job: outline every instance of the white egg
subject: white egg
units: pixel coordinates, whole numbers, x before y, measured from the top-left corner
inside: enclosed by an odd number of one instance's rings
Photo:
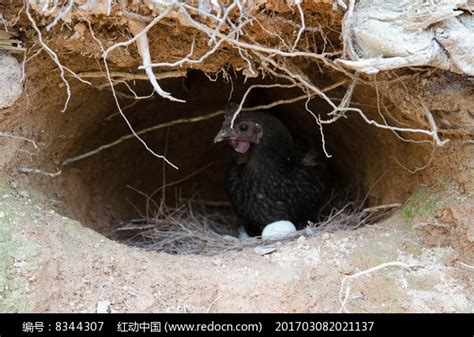
[[[263,230],[261,235],[263,240],[270,240],[281,239],[285,238],[290,234],[296,232],[296,228],[292,222],[285,220],[279,220],[281,221],[276,221],[267,225]]]

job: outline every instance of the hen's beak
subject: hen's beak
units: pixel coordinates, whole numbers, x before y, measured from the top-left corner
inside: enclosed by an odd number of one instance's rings
[[[232,138],[233,134],[233,130],[229,128],[224,128],[226,129],[221,129],[215,137],[214,139],[214,143],[220,142],[224,140],[226,140]]]

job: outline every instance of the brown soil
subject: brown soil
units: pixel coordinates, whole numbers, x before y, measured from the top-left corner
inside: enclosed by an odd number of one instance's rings
[[[19,197],[12,191],[1,201],[1,208],[17,215],[15,242],[27,242],[35,253],[15,255],[15,278],[28,280],[22,298],[27,300],[26,306],[15,297],[6,299],[18,301],[15,306],[3,308],[25,311],[70,312],[94,312],[99,302],[110,302],[109,310],[120,312],[331,312],[340,309],[339,292],[342,280],[345,276],[382,263],[394,261],[424,265],[416,271],[406,271],[400,268],[388,268],[353,281],[348,310],[358,312],[473,312],[472,273],[464,256],[450,246],[426,245],[416,236],[411,226],[400,224],[397,219],[354,231],[342,231],[280,245],[275,253],[265,256],[257,256],[252,249],[225,253],[210,257],[200,256],[172,255],[141,251],[106,239],[102,236],[45,208],[37,200]],[[470,221],[469,215],[456,221]]]

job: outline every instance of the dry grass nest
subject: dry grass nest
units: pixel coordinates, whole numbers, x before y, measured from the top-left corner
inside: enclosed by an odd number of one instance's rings
[[[217,254],[232,250],[241,250],[245,248],[270,245],[278,242],[289,242],[301,237],[311,237],[326,232],[333,232],[339,230],[354,230],[373,223],[390,215],[400,204],[382,205],[368,208],[363,206],[366,200],[339,202],[330,207],[331,201],[322,209],[318,220],[314,222],[308,221],[308,225],[304,229],[294,232],[284,239],[272,240],[263,240],[260,236],[240,239],[232,223],[232,216],[220,214],[217,210],[212,211],[203,201],[190,199],[175,207],[167,206],[164,202],[148,207],[147,214],[127,221],[121,221],[111,235],[115,239],[129,245],[151,251],[163,252],[171,254],[188,254],[211,255]]]

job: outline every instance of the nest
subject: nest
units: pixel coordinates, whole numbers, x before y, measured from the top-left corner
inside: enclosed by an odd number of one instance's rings
[[[162,89],[158,81],[165,78],[182,77],[187,69],[216,70],[225,72],[224,64],[231,64],[234,70],[241,70],[242,76],[256,78],[270,77],[276,82],[252,84],[242,96],[234,120],[241,111],[264,110],[287,104],[305,101],[305,111],[313,118],[320,133],[321,147],[327,158],[333,157],[326,145],[325,133],[331,124],[342,123],[353,115],[360,119],[363,127],[369,126],[391,132],[402,141],[413,143],[433,143],[433,148],[445,145],[449,140],[440,138],[436,121],[427,104],[414,100],[416,108],[405,109],[410,113],[403,113],[403,120],[392,117],[384,105],[379,103],[378,83],[388,88],[383,92],[394,92],[395,81],[399,81],[398,74],[386,75],[377,82],[371,77],[354,72],[342,61],[350,61],[348,50],[353,23],[354,1],[348,8],[344,5],[328,11],[330,5],[323,1],[314,9],[310,2],[284,1],[289,10],[276,11],[268,0],[269,7],[253,6],[254,1],[243,7],[240,1],[231,1],[217,8],[202,8],[197,3],[156,1],[154,6],[140,6],[146,1],[136,1],[136,6],[130,6],[128,2],[107,0],[93,1],[43,1],[25,1],[24,11],[30,30],[36,34],[38,46],[47,53],[58,68],[66,95],[63,111],[67,109],[72,92],[69,75],[86,85],[95,85],[89,79],[106,81],[96,87],[110,89],[117,108],[116,114],[122,117],[129,130],[112,141],[72,157],[62,158],[61,169],[107,150],[132,139],[138,140],[150,154],[174,168],[175,164],[148,145],[143,135],[172,125],[199,121],[221,115],[222,110],[187,119],[177,120],[137,130],[124,112],[119,98],[124,94],[114,86],[136,80],[148,80],[157,96],[167,101],[178,102],[183,101]],[[185,203],[175,207],[166,206],[164,202],[146,215],[121,223],[113,235],[129,244],[149,250],[178,254],[212,254],[266,244],[259,237],[244,241],[238,240],[232,231],[229,218],[210,212],[208,207],[194,203]],[[365,202],[346,202],[329,210],[303,230],[291,235],[287,240],[302,236],[312,236],[324,231],[358,228],[374,221],[378,216],[391,208],[364,208]],[[77,73],[63,64],[64,44],[75,39],[64,39],[60,46],[54,44],[53,34],[60,32],[62,21],[73,28],[81,46],[88,46],[88,58],[101,60],[101,68]],[[257,106],[251,106],[246,100],[253,89],[283,89],[301,90],[300,94]],[[374,87],[377,98],[377,110],[362,109],[352,100],[355,87],[361,85]],[[308,69],[319,69],[320,73],[337,73],[338,83],[318,83]],[[171,54],[164,41],[170,26],[183,43]],[[118,38],[102,27],[105,18],[120,26],[124,32]],[[317,98],[327,107],[327,112],[312,111],[309,102]],[[60,175],[60,169],[55,173],[26,168],[21,173],[37,173],[51,177]],[[343,46],[331,42],[336,40],[331,34],[339,36],[340,23],[342,27]],[[414,170],[406,169],[411,173],[424,169],[431,163],[432,155],[427,164]],[[142,99],[127,85],[133,99]],[[135,73],[128,73],[130,67],[140,64]],[[342,93],[329,94],[338,87]],[[0,37],[10,45],[10,37]],[[370,157],[377,156],[364,149]],[[337,22],[333,28],[329,22]],[[403,92],[403,96],[412,97],[407,93]]]
[[[241,250],[247,248],[269,245],[279,242],[289,242],[301,237],[310,237],[338,230],[354,230],[372,223],[385,217],[401,204],[394,204],[365,208],[363,206],[365,200],[346,202],[340,202],[334,207],[327,206],[322,209],[319,221],[315,222],[308,221],[308,227],[290,234],[285,239],[263,240],[260,236],[240,239],[232,225],[232,217],[215,212],[210,212],[208,207],[203,203],[190,200],[176,207],[171,207],[161,202],[154,210],[147,212],[153,216],[143,216],[120,223],[111,236],[126,244],[150,251],[163,252],[171,254],[188,254],[211,255],[217,254],[232,250]]]

